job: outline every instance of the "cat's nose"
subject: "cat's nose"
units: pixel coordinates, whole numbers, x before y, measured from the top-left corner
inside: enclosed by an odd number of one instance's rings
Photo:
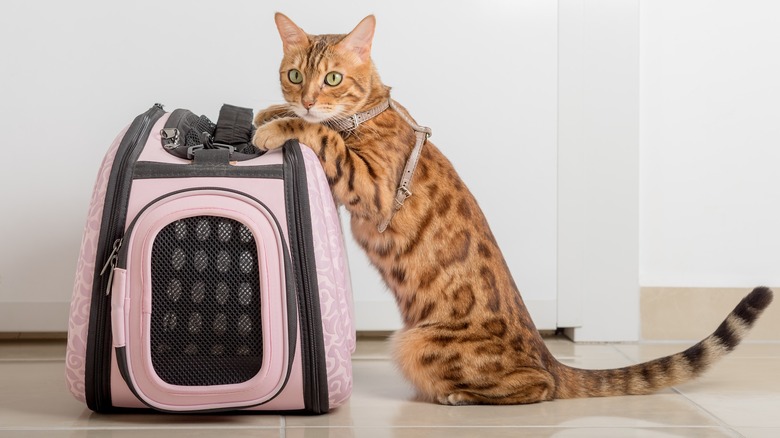
[[[315,105],[316,101],[314,100],[308,100],[304,99],[302,102],[305,109],[309,110],[310,109]]]

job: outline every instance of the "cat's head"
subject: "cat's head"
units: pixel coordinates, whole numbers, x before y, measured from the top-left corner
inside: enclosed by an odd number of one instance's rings
[[[277,13],[274,18],[283,44],[284,55],[280,69],[280,80],[284,97],[293,112],[306,121],[316,123],[335,118],[347,117],[365,109],[372,95],[381,85],[370,57],[370,53],[375,26],[374,16],[365,17],[348,35],[309,35],[283,14]]]

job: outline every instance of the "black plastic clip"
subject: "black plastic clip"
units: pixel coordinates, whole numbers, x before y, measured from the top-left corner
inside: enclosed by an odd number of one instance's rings
[[[201,133],[200,137],[201,143],[204,147],[206,149],[214,149],[215,147],[213,138],[211,134],[205,131]]]
[[[202,144],[198,145],[191,146],[187,148],[187,159],[192,160],[195,158],[195,152],[199,150],[228,150],[228,157],[232,156],[236,150],[234,146],[225,144],[217,143],[210,143],[211,147],[207,147]]]

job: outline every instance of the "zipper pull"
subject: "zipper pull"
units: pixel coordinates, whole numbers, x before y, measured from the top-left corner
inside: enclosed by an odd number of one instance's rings
[[[118,253],[122,245],[122,238],[119,238],[114,242],[112,251],[109,256],[107,261],[104,265],[100,273],[101,277],[110,267],[110,270],[105,294],[106,296],[110,295],[114,273],[114,269],[117,265]]]
[[[163,128],[160,132],[163,143],[163,147],[168,150],[174,149],[179,146],[179,142],[180,134],[178,128]]]

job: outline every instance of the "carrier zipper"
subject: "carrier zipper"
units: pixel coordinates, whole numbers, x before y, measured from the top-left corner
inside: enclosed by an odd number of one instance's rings
[[[94,342],[88,342],[87,367],[91,373],[87,373],[86,380],[92,379],[92,391],[85,391],[89,402],[91,396],[92,400],[91,409],[99,412],[111,409],[110,379],[111,363],[110,359],[111,349],[111,328],[109,315],[110,309],[110,300],[108,296],[113,278],[113,268],[107,279],[102,274],[93,287],[92,306],[96,306],[90,313],[90,333],[94,338]],[[102,272],[116,262],[117,241],[121,241],[121,233],[126,217],[127,200],[122,195],[129,187],[130,182],[127,177],[129,160],[141,142],[145,143],[152,126],[164,113],[162,104],[157,103],[143,114],[140,122],[132,133],[126,133],[124,137],[130,139],[128,143],[123,140],[117,153],[122,155],[114,159],[112,170],[116,167],[117,172],[113,177],[114,187],[113,193],[107,193],[104,211],[108,208],[110,213],[106,225],[104,242],[113,239],[115,247],[104,257],[105,262]],[[127,144],[123,151],[122,144]],[[90,347],[92,353],[90,361]]]
[[[303,213],[309,210],[308,205],[304,205],[301,199],[306,192],[306,186],[305,169],[301,169],[300,160],[303,159],[299,144],[286,144],[285,151],[290,150],[285,155],[285,159],[290,165],[291,174],[289,178],[291,185],[291,195],[294,206],[294,230],[296,237],[297,251],[294,252],[299,256],[294,258],[297,263],[296,269],[300,272],[301,288],[301,294],[304,299],[301,307],[302,325],[301,335],[306,337],[310,360],[305,363],[304,368],[309,367],[308,375],[310,380],[307,385],[309,394],[310,408],[316,413],[326,412],[328,408],[322,409],[322,404],[328,401],[321,399],[321,385],[319,373],[325,365],[319,356],[318,347],[319,342],[316,318],[319,311],[318,301],[315,302],[315,295],[318,295],[318,289],[311,284],[312,276],[316,276],[316,271],[308,258],[309,250],[306,244],[307,235],[305,230]]]
[[[123,239],[124,238],[120,238],[114,241],[113,249],[110,255],[108,260],[102,269],[100,274],[102,277],[109,268],[110,269],[105,295],[109,296],[111,291],[113,280],[114,270],[117,265],[118,253],[122,245]]]
[[[304,237],[303,225],[301,215],[300,189],[298,178],[293,177],[293,198],[296,205],[295,225],[298,238],[297,243],[303,281],[303,294],[306,300],[303,310],[307,315],[306,318],[307,331],[312,361],[313,364],[318,364],[317,353],[314,347],[316,340],[314,333],[312,317],[312,295],[308,275],[308,266],[305,248],[303,241]],[[311,376],[313,380],[312,385],[313,406],[319,406],[318,390],[319,384],[316,372],[312,372]],[[296,176],[299,171],[297,168],[297,157],[292,162],[293,174]]]
[[[179,145],[180,133],[177,128],[163,128],[160,133],[163,143],[163,147],[168,150],[177,148]]]

